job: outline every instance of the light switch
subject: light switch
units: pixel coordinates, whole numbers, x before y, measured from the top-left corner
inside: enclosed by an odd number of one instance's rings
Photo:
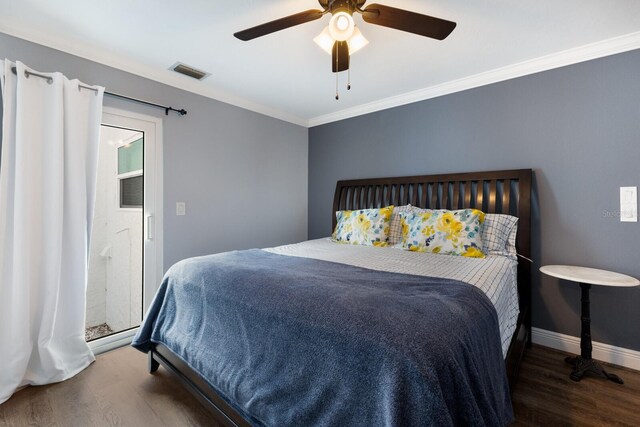
[[[637,187],[633,186],[634,187],[620,187],[620,218],[621,222],[637,222],[638,220],[637,192]]]
[[[176,215],[179,216],[184,216],[186,213],[186,203],[184,202],[177,202],[176,205]]]

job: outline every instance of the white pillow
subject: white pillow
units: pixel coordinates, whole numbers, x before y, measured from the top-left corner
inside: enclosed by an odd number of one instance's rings
[[[518,218],[510,215],[500,214],[486,214],[485,216],[482,239],[483,245],[482,251],[488,255],[499,255],[508,257],[512,259],[517,259],[516,245],[517,227]]]

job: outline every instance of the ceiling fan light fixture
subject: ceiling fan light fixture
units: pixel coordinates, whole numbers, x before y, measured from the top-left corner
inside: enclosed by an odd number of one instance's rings
[[[368,41],[362,34],[358,27],[354,27],[353,35],[347,40],[350,55],[352,55],[364,47],[369,43]]]
[[[347,41],[349,49],[350,56],[365,47],[369,42],[362,34],[356,25],[352,35]],[[312,40],[323,50],[331,56],[333,47],[336,40],[332,38],[329,31],[329,27],[325,27],[321,33]]]
[[[352,35],[354,31],[355,25],[353,18],[349,13],[342,11],[334,13],[329,23],[329,32],[331,36],[334,40],[341,41],[346,41]]]

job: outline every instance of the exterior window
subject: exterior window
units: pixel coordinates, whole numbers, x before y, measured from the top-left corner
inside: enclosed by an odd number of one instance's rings
[[[144,182],[143,173],[143,138],[141,138],[118,148],[118,173],[117,177],[118,181],[118,202],[120,208],[143,208],[143,186]]]
[[[132,177],[120,179],[120,208],[141,208],[143,204],[143,175]]]

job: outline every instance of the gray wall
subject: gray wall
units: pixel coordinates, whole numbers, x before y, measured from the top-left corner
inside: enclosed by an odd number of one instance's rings
[[[164,111],[106,97],[105,105],[163,118],[164,145],[164,270],[177,261],[187,257],[236,249],[271,246],[305,240],[307,236],[307,181],[308,131],[304,128],[187,92],[52,49],[0,33],[0,58],[22,61],[32,68],[43,71],[60,71],[70,78],[78,78],[87,83],[105,86],[107,90],[188,110],[188,115],[181,117],[174,114],[165,117]],[[187,215],[178,217],[174,214],[177,200],[187,203]]]
[[[618,218],[606,213],[619,211],[619,186],[640,186],[640,78],[640,51],[634,51],[495,84],[312,128],[309,133],[309,238],[330,235],[332,199],[336,180],[343,179],[521,168],[534,168],[533,252],[534,256],[533,326],[579,337],[580,294],[578,285],[540,276],[538,266],[555,263],[574,264],[609,269],[640,278],[640,223],[620,223]],[[640,288],[613,288],[597,286],[592,289],[592,333],[594,340],[640,351]]]

